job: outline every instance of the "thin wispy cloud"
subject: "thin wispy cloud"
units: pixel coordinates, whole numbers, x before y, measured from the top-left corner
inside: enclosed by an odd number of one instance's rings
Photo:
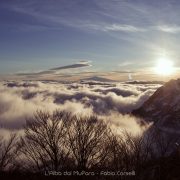
[[[152,5],[148,6],[144,3],[137,3],[122,1],[94,1],[94,5],[96,5],[96,8],[89,8],[85,14],[83,12],[77,12],[76,8],[86,8],[81,5],[80,0],[76,2],[69,1],[66,4],[65,1],[57,2],[54,4],[61,8],[57,12],[52,3],[48,8],[46,3],[48,2],[40,3],[37,1],[26,2],[20,3],[18,2],[7,5],[5,7],[10,9],[15,12],[24,14],[35,18],[42,23],[41,25],[31,24],[24,24],[20,29],[27,30],[44,30],[48,29],[57,30],[63,25],[71,27],[80,29],[86,31],[94,30],[98,31],[111,32],[128,32],[130,33],[137,32],[160,31],[168,33],[178,33],[180,30],[179,26],[174,22],[175,26],[163,25],[157,25],[156,16],[161,16],[158,14],[159,8]],[[171,10],[171,2],[165,2],[169,8],[169,9],[163,7],[161,10],[162,12],[166,11]],[[64,11],[64,7],[70,10],[70,8],[74,8],[72,12],[73,17],[69,15]],[[170,13],[169,16],[175,15]],[[39,10],[37,11],[38,6]]]
[[[180,31],[180,26],[176,26],[164,25],[160,25],[162,26],[157,26],[157,30],[168,33],[179,33]]]
[[[125,67],[133,65],[134,63],[129,61],[125,61],[117,65],[120,67]]]
[[[34,9],[23,7],[21,7],[11,6],[12,10],[17,12],[32,16],[38,19],[41,19],[43,22],[46,21],[46,24],[40,25],[42,26],[36,25],[31,25],[25,24],[21,27],[21,30],[45,30],[47,29],[58,30],[59,27],[60,29],[60,25],[65,25],[67,26],[76,28],[89,31],[90,30],[92,30],[108,32],[114,31],[118,32],[143,32],[148,30],[142,27],[137,27],[133,25],[129,24],[117,23],[109,23],[104,20],[94,22],[90,19],[86,20],[82,19],[70,18],[63,18],[62,19],[61,14],[57,15],[54,15],[52,12],[48,14],[43,13],[45,12],[40,12],[34,11]],[[49,25],[45,25],[48,23],[50,23]]]
[[[109,24],[108,26],[108,24],[104,26],[103,25],[101,26],[93,25],[89,27],[94,27],[94,29],[101,30],[106,32],[110,31],[114,31],[118,32],[116,31],[129,32],[142,32],[147,30],[139,27],[136,27],[131,25],[121,24]]]

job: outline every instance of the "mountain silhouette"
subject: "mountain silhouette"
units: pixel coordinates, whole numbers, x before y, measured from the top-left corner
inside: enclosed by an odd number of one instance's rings
[[[167,128],[180,129],[180,79],[176,79],[178,80],[171,80],[156,90],[154,94],[146,101],[144,103],[141,107],[133,111],[132,114],[143,118],[147,121],[151,121],[158,124],[158,126],[164,127]]]

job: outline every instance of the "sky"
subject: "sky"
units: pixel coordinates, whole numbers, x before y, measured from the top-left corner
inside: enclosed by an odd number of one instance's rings
[[[180,67],[180,63],[179,59],[180,55],[179,47],[180,37],[180,1],[178,0],[91,0],[12,0],[0,0],[0,74],[43,71],[58,67],[71,65],[81,62],[88,62],[87,70],[83,67],[84,71],[106,72],[107,71],[132,71],[149,70],[154,67],[158,59],[164,56],[173,61],[175,68]]]

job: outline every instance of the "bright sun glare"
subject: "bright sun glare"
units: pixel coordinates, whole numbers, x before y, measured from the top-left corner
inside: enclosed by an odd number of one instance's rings
[[[157,64],[155,68],[155,72],[160,75],[165,75],[163,76],[171,75],[174,71],[173,62],[165,58],[160,58],[157,62]]]

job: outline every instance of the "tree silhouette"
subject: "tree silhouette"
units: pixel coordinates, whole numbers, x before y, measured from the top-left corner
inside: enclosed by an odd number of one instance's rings
[[[22,154],[27,158],[25,158],[31,168],[36,171],[49,170],[57,170],[61,169],[65,166],[67,161],[66,161],[69,155],[69,151],[66,144],[66,129],[70,114],[63,112],[59,112],[57,111],[52,114],[46,112],[38,111],[37,111],[33,119],[27,121],[27,124],[25,128],[25,135],[21,140],[22,147],[21,150]]]
[[[109,162],[108,161],[109,155],[108,157],[109,149],[109,138],[110,130],[105,123],[101,120],[100,120],[95,116],[73,116],[71,120],[71,123],[68,129],[68,138],[67,138],[73,158],[78,169],[85,169],[89,168],[98,167],[102,165],[105,166],[105,164]]]
[[[0,140],[0,172],[10,172],[10,170],[15,169],[21,173],[25,170],[34,174],[46,171],[76,170],[99,171],[103,170],[122,171],[135,171],[136,175],[133,179],[157,179],[160,174],[162,178],[169,178],[178,176],[179,153],[172,153],[174,143],[179,141],[178,137],[166,136],[156,127],[150,129],[142,134],[135,136],[125,131],[119,135],[112,132],[110,127],[101,119],[95,116],[91,116],[73,115],[64,111],[56,111],[52,113],[37,111],[32,119],[27,120],[23,135],[19,141],[18,137],[14,134],[11,134],[10,138],[6,140],[2,138]],[[130,177],[122,176],[116,178],[129,179]],[[167,170],[170,168],[173,169],[173,173]],[[180,146],[176,143],[177,148]]]
[[[14,169],[15,162],[18,157],[19,153],[19,149],[17,145],[17,143],[18,139],[16,134],[13,133],[11,134],[9,139],[4,139],[2,136],[0,139],[0,171],[4,171],[8,170],[12,169],[10,170]]]

